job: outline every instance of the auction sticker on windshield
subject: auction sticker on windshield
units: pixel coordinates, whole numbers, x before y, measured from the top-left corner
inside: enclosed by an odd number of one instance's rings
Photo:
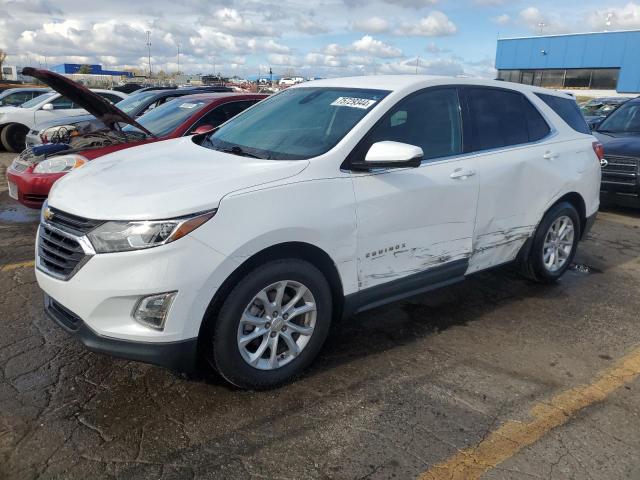
[[[343,106],[355,108],[366,109],[370,108],[374,104],[376,103],[376,100],[368,99],[364,98],[348,97],[338,97],[335,101],[331,103],[331,106]]]

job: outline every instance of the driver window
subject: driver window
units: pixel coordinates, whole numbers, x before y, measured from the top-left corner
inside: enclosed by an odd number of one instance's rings
[[[400,101],[371,131],[361,153],[363,157],[372,144],[381,141],[396,141],[421,147],[424,153],[424,160],[445,157],[462,153],[462,124],[457,90],[453,88],[438,88],[425,90]]]
[[[62,97],[62,96],[50,102],[55,110],[62,109],[70,109],[74,108],[74,106],[73,102],[65,97]]]

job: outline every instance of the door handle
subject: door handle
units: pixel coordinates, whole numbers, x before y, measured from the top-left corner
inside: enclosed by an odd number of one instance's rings
[[[543,154],[543,158],[547,160],[552,160],[557,158],[559,154],[548,151]]]
[[[465,179],[472,176],[476,173],[474,170],[458,168],[459,169],[455,169],[450,175],[450,178],[455,179]]]

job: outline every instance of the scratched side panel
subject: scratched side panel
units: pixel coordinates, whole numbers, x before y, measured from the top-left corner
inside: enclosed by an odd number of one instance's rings
[[[359,288],[364,289],[420,272],[445,263],[470,257],[478,187],[477,175],[462,180],[450,179],[450,174],[457,168],[473,169],[473,158],[451,160],[424,164],[418,168],[391,171],[375,174],[361,174],[352,176],[356,195],[358,228],[357,264]]]
[[[474,246],[468,272],[470,273],[513,260],[526,240],[532,235],[544,213],[555,200],[566,193],[573,191],[580,185],[584,162],[591,162],[590,143],[582,141],[564,141],[558,139],[552,142],[523,146],[479,155],[477,164],[480,181],[476,227],[474,234]],[[558,155],[550,160],[543,157],[548,151]]]

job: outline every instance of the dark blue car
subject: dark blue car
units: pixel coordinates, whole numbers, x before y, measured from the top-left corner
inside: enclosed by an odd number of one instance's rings
[[[602,200],[630,206],[640,207],[640,97],[626,102],[603,121],[593,133],[604,146],[605,157],[601,162],[602,168],[602,175],[601,196]]]

